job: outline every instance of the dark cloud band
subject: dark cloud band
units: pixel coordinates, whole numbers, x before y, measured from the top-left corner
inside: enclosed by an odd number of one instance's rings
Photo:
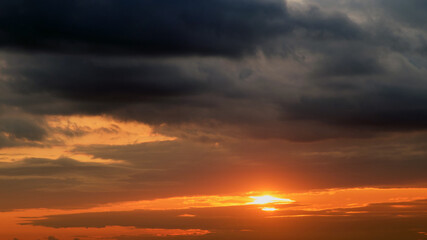
[[[63,1],[45,0],[37,3],[27,0],[22,1],[1,1],[0,6],[0,47],[7,48],[68,53],[83,53],[133,55],[215,55],[238,56],[255,51],[260,44],[288,31],[288,15],[284,2],[279,0],[262,1],[258,0],[214,0],[200,1],[148,0],[140,1],[136,0],[122,1],[118,0],[96,1]]]

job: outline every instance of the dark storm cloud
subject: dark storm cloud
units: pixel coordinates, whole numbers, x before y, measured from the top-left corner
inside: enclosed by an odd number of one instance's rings
[[[52,0],[46,0],[36,4],[27,0],[22,1],[3,1],[0,6],[0,46],[5,49],[61,53],[84,54],[88,53],[103,55],[107,54],[159,56],[172,55],[207,55],[235,57],[252,54],[261,49],[271,52],[271,42],[296,30],[302,30],[306,36],[315,39],[356,39],[363,36],[361,29],[343,14],[326,14],[314,7],[309,11],[290,14],[283,0],[239,0],[235,1],[223,0],[195,1],[188,0],[180,1],[164,0],[156,1],[152,0],[142,1],[133,0],[124,2],[119,0],[97,1],[64,1],[60,3]]]
[[[254,71],[255,66],[245,66],[241,61],[204,68],[203,64],[211,60],[203,58],[152,59],[105,58],[35,55],[6,56],[1,72],[6,78],[2,91],[8,94],[0,100],[5,104],[21,107],[30,112],[48,114],[108,114],[125,119],[133,119],[151,124],[172,123],[204,123],[213,121],[222,124],[239,125],[258,134],[265,132],[265,137],[311,140],[334,137],[340,132],[345,136],[371,136],[369,129],[362,133],[345,134],[340,129],[316,136],[294,133],[299,127],[282,130],[288,123],[280,123],[278,108],[283,111],[284,119],[300,119],[340,126],[381,126],[393,130],[424,129],[424,88],[419,80],[413,88],[399,89],[404,78],[421,78],[424,74],[418,69],[402,69],[393,87],[383,83],[395,75],[385,63],[393,52],[400,49],[388,36],[404,37],[391,31],[399,26],[387,26],[381,34],[374,23],[360,24],[352,20],[345,8],[328,11],[327,7],[309,6],[305,9],[288,9],[282,1],[259,1],[255,0],[178,2],[166,0],[158,1],[129,1],[125,2],[113,1],[67,1],[59,3],[47,0],[38,5],[28,1],[2,2],[3,40],[11,36],[12,42],[5,41],[4,46],[14,45],[19,48],[37,49],[49,52],[72,50],[78,53],[98,51],[95,46],[121,52],[132,51],[137,54],[162,54],[238,55],[244,52],[252,52],[265,40],[271,40],[286,32],[279,45],[284,44],[289,58],[299,63],[300,70],[298,74],[270,80],[273,76]],[[234,68],[242,68],[235,76],[229,73]],[[318,96],[312,94],[326,89],[328,93]],[[410,45],[412,41],[405,39],[400,45]],[[293,76],[300,82],[297,88],[293,82]],[[262,128],[265,124],[272,126],[273,130]],[[200,64],[195,67],[187,67],[196,61]],[[413,60],[414,64],[423,66],[419,60]],[[373,81],[375,88],[369,87]]]
[[[359,52],[355,54],[355,49],[349,49],[345,50],[343,49],[339,54],[331,56],[326,56],[322,63],[321,63],[316,67],[320,68],[318,70],[314,69],[313,76],[314,78],[321,77],[349,77],[366,76],[371,75],[380,74],[384,73],[384,67],[379,63],[377,58]]]
[[[427,5],[426,1],[420,0],[409,0],[405,1],[393,0],[379,0],[378,3],[385,8],[387,12],[391,13],[391,17],[393,17],[396,21],[405,23],[412,27],[421,28],[425,29],[425,24],[427,20],[427,17],[425,13],[427,10]]]
[[[190,76],[185,76],[183,72],[177,67],[169,64],[155,63],[136,61],[100,61],[81,58],[72,58],[48,57],[44,59],[21,59],[19,63],[15,63],[17,67],[4,70],[3,73],[12,77],[15,80],[10,82],[10,87],[19,93],[28,95],[33,94],[38,94],[46,92],[56,96],[77,101],[127,102],[142,101],[162,97],[166,98],[170,96],[190,95],[203,92],[208,90],[210,86],[209,82],[197,79]]]
[[[192,116],[181,113],[179,109],[188,109],[188,111],[198,112],[197,108],[216,105],[214,101],[207,98],[205,102],[200,95],[216,93],[220,95],[235,88],[227,78],[221,78],[220,74],[211,72],[197,66],[193,67],[186,67],[184,63],[177,61],[170,62],[139,59],[66,57],[50,56],[31,57],[27,56],[9,56],[7,62],[9,67],[2,70],[3,77],[8,79],[3,82],[3,87],[0,91],[4,92],[6,96],[0,97],[0,101],[6,105],[22,108],[29,112],[47,114],[100,114],[107,113],[118,116],[113,111],[126,111],[120,115],[126,118],[130,119],[129,115],[138,115],[147,122],[154,122],[158,123],[164,120],[164,116],[156,116],[156,111],[170,116],[169,122],[183,121],[179,118],[188,118]],[[136,104],[143,104],[136,110],[130,109]]]
[[[271,81],[267,75],[262,76],[237,61],[215,66],[210,59],[169,58],[145,59],[113,58],[80,56],[56,56],[36,55],[30,56],[12,54],[5,58],[5,66],[1,70],[6,78],[3,91],[10,95],[1,99],[4,104],[19,107],[33,113],[42,114],[109,114],[122,119],[130,119],[157,125],[164,123],[177,124],[202,124],[211,123],[242,126],[255,136],[265,131],[265,137],[276,137],[292,139],[321,139],[322,137],[299,137],[287,130],[274,133],[282,125],[277,117],[277,102],[287,101],[286,92],[299,93],[300,89],[288,88],[276,79]],[[237,55],[253,51],[267,41],[271,42],[263,48],[266,53],[285,51],[288,55],[293,53],[292,44],[303,39],[307,42],[361,41],[366,35],[360,27],[344,14],[327,12],[312,6],[308,11],[295,11],[290,14],[284,2],[248,0],[232,1],[219,0],[202,2],[148,1],[141,2],[133,1],[124,3],[116,1],[101,2],[96,1],[56,3],[50,0],[34,6],[28,0],[17,3],[6,2],[2,16],[5,20],[19,16],[15,23],[17,27],[3,25],[5,36],[13,36],[15,47],[41,50],[47,52],[71,50],[78,54],[98,51],[95,46],[106,46],[119,52],[126,53],[127,49],[143,55],[183,55]],[[376,59],[366,63],[363,57],[355,56],[347,62],[343,53],[342,60],[333,57],[318,71],[322,74],[368,74],[376,72],[380,67],[371,65]],[[275,43],[271,43],[279,35],[283,37],[285,32],[288,38]],[[242,68],[233,75],[229,73],[233,68]],[[266,122],[272,129],[268,130],[262,127]],[[291,48],[280,49],[289,43]],[[199,61],[196,67],[188,67]],[[19,8],[19,14],[12,14]],[[26,22],[38,18],[30,24]],[[283,83],[289,79],[280,79]],[[241,74],[248,71],[252,74]],[[48,11],[54,7],[56,11]],[[351,68],[356,64],[359,68]],[[20,41],[25,38],[25,44]]]
[[[174,210],[161,210],[155,211],[141,210],[126,212],[88,213],[48,216],[44,219],[33,220],[28,223],[36,226],[61,227],[81,227],[134,226],[139,228],[194,229],[203,229],[213,231],[213,233],[202,236],[194,236],[194,239],[267,239],[271,240],[280,239],[301,239],[305,240],[318,239],[366,239],[373,240],[383,238],[396,240],[405,239],[423,239],[423,235],[418,232],[425,232],[425,224],[427,220],[425,200],[410,202],[382,203],[368,205],[367,207],[331,209],[317,211],[293,210],[291,205],[273,213],[264,213],[255,206],[209,208]],[[183,214],[192,214],[196,216],[190,218],[178,217]],[[124,236],[116,239],[139,239],[138,237]],[[175,239],[173,236],[165,239]]]
[[[289,114],[288,117],[292,119],[307,120],[314,120],[337,126],[342,126],[360,128],[366,128],[379,131],[388,130],[407,130],[426,129],[427,115],[427,87],[420,85],[416,88],[409,86],[388,86],[384,84],[376,84],[372,81],[371,89],[358,92],[352,94],[321,96],[304,96],[298,101],[289,106],[284,106],[285,111]]]
[[[36,3],[26,0],[22,1],[3,1],[0,5],[0,46],[5,48],[72,53],[121,54],[170,55],[220,55],[235,56],[254,52],[258,45],[288,31],[288,15],[284,1],[274,0],[263,1],[257,0],[239,0],[235,1],[221,0],[197,1],[150,0],[144,1],[131,0],[125,2],[117,0],[99,1],[61,1],[47,0]]]
[[[245,98],[248,94],[235,86],[235,82],[228,73],[211,66],[205,67],[203,62],[195,64],[191,60],[181,59],[163,61],[159,60],[112,58],[98,58],[41,56],[33,57],[21,55],[19,56],[7,55],[6,60],[8,67],[1,70],[4,78],[2,92],[6,93],[5,97],[0,97],[0,101],[6,105],[21,108],[33,113],[52,114],[98,114],[107,113],[119,117],[157,124],[164,122],[176,123],[181,122],[202,121],[208,118],[233,118],[226,115],[238,113],[225,105],[233,105],[225,99]]]
[[[283,64],[275,66],[284,70],[266,74],[254,64],[246,62],[257,58],[248,56],[237,61],[221,59],[216,62],[210,58],[169,58],[165,57],[153,59],[49,55],[6,55],[1,70],[4,80],[1,91],[7,96],[0,97],[3,104],[19,107],[36,114],[108,114],[126,120],[136,120],[158,126],[165,123],[177,126],[181,124],[194,124],[204,128],[211,123],[230,129],[234,126],[256,137],[275,137],[303,141],[307,141],[338,137],[371,137],[382,131],[422,130],[426,128],[425,97],[426,87],[422,80],[425,75],[423,58],[413,53],[417,46],[414,36],[401,34],[407,25],[390,24],[380,29],[380,23],[388,19],[388,15],[378,15],[379,21],[355,22],[351,12],[363,8],[346,9],[342,6],[354,7],[354,3],[342,3],[341,8],[309,5],[305,8],[288,8],[284,2],[247,0],[233,1],[219,0],[193,3],[165,1],[125,2],[111,1],[67,2],[59,4],[51,1],[35,6],[25,0],[18,3],[5,2],[4,18],[14,18],[13,11],[20,8],[20,19],[13,22],[21,27],[4,26],[6,35],[31,34],[28,38],[35,42],[48,42],[46,46],[57,47],[50,39],[71,40],[78,45],[87,45],[90,53],[93,45],[117,44],[117,49],[128,48],[145,55],[150,53],[141,51],[140,46],[158,52],[160,48],[174,56],[182,53],[208,55],[235,55],[262,45],[257,39],[272,39],[281,34],[281,40],[263,49],[268,52],[269,47],[286,52]],[[228,42],[230,35],[239,45],[231,47],[235,53],[220,46],[223,42],[210,35],[217,28],[219,36]],[[175,41],[176,35],[195,40],[189,49],[173,46],[186,41]],[[145,44],[133,45],[125,41],[143,41],[148,36],[165,38],[169,41],[154,40]],[[189,22],[191,31],[179,25],[187,18],[199,20]],[[148,34],[144,31],[134,31],[134,27],[152,28],[157,27]],[[26,20],[37,18],[30,29],[23,27]],[[213,49],[208,50],[196,46],[205,42]],[[208,32],[208,41],[197,31]],[[54,50],[36,45],[32,46],[50,52]],[[296,72],[290,73],[293,69],[284,65],[295,64]],[[47,11],[55,5],[57,11]],[[171,43],[172,49],[162,45]],[[126,8],[126,16],[121,16]],[[374,4],[387,4],[380,1]]]
[[[361,27],[349,19],[347,15],[336,12],[327,14],[319,8],[315,6],[310,6],[308,10],[302,11],[294,11],[292,17],[295,29],[300,37],[308,38],[317,41],[340,40],[360,40],[366,37]]]

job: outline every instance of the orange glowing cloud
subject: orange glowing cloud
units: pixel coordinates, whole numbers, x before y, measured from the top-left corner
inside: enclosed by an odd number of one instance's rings
[[[52,116],[47,118],[48,125],[56,131],[53,138],[57,138],[63,141],[68,145],[72,145],[76,144],[81,145],[95,144],[110,145],[123,145],[157,141],[173,140],[174,138],[163,136],[159,134],[153,133],[151,126],[134,121],[119,121],[110,117],[104,116]],[[68,136],[63,134],[68,132]]]
[[[41,158],[54,159],[66,157],[75,159],[82,162],[91,162],[109,163],[117,161],[105,159],[95,159],[88,155],[73,152],[72,150],[75,146],[88,145],[123,145],[172,140],[176,138],[169,137],[154,133],[151,127],[147,125],[133,121],[124,122],[105,116],[47,116],[46,120],[49,130],[49,135],[45,141],[43,147],[15,147],[0,149],[0,153],[2,156],[2,161],[7,162],[16,161],[25,158]]]

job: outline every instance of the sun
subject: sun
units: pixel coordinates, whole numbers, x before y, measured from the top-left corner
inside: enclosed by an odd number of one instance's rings
[[[262,196],[250,196],[250,198],[254,199],[253,202],[248,203],[251,204],[262,204],[279,203],[289,203],[294,201],[290,199],[286,199],[275,197],[268,195],[264,195]]]
[[[272,212],[274,211],[277,211],[279,209],[272,207],[265,207],[260,209],[263,211]]]

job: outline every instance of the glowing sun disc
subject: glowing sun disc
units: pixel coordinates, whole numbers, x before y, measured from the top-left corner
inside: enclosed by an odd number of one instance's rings
[[[273,207],[265,207],[260,209],[263,211],[267,211],[272,212],[272,211],[276,211],[279,210]]]
[[[269,195],[265,195],[263,196],[251,196],[249,197],[255,200],[249,204],[261,204],[278,203],[287,203],[294,202],[290,199],[285,199],[274,197]]]

